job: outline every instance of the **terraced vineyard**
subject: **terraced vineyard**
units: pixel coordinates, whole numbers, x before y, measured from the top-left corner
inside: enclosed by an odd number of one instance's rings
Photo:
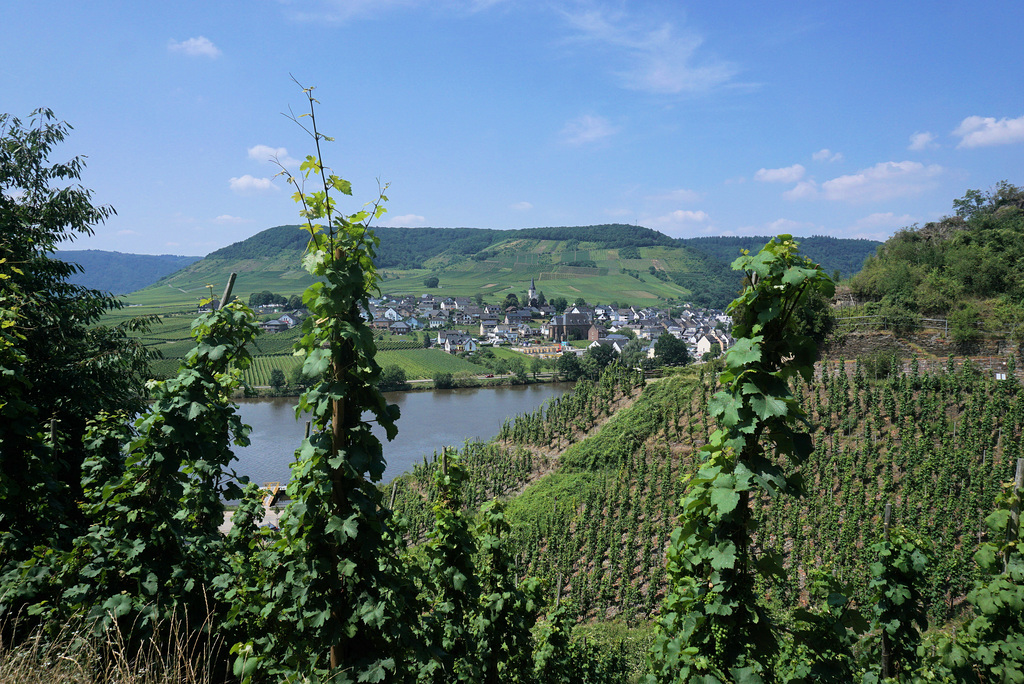
[[[813,385],[799,382],[796,388],[814,426],[814,452],[802,470],[810,496],[757,502],[759,552],[777,551],[796,582],[786,585],[766,584],[762,589],[774,606],[788,606],[806,597],[808,571],[828,567],[840,578],[853,584],[860,601],[866,598],[872,544],[881,537],[883,508],[892,503],[895,519],[932,543],[935,561],[928,576],[926,595],[932,617],[944,621],[954,618],[977,573],[972,555],[987,533],[983,520],[993,510],[996,493],[1013,475],[1013,464],[1023,455],[1024,389],[1016,379],[997,380],[965,360],[924,366],[915,362],[881,380],[871,379],[861,363],[822,364]],[[712,375],[693,369],[646,386],[641,397],[629,405],[629,385],[611,379],[596,387],[582,382],[576,395],[507,424],[495,445],[475,448],[473,492],[516,491],[516,483],[491,485],[492,472],[511,473],[532,484],[509,504],[508,515],[515,523],[521,572],[563,581],[562,590],[580,618],[623,616],[630,621],[646,621],[658,607],[664,591],[664,555],[687,474],[694,472],[694,456],[711,431],[705,408],[713,392]],[[401,500],[404,513],[413,520],[426,515],[426,499],[406,493]],[[430,494],[422,476],[428,464],[400,487]]]

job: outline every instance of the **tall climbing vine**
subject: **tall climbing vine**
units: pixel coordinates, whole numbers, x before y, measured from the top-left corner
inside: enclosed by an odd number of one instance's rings
[[[680,524],[673,532],[667,554],[667,574],[670,586],[663,604],[658,633],[652,648],[653,682],[769,681],[773,678],[772,663],[779,647],[775,626],[754,589],[756,574],[783,572],[773,555],[755,555],[752,540],[756,529],[751,506],[758,491],[773,497],[801,493],[798,465],[812,452],[811,438],[804,430],[805,414],[790,389],[790,381],[798,375],[810,381],[817,349],[812,339],[797,332],[795,316],[812,293],[830,297],[835,286],[822,269],[798,254],[797,244],[788,234],[772,239],[757,255],[743,255],[732,264],[745,275],[745,289],[729,308],[737,341],[725,358],[725,368],[718,378],[722,388],[709,402],[709,410],[720,426],[701,450],[704,463],[689,480],[681,504]]]
[[[376,200],[353,214],[345,215],[337,207],[337,195],[351,196],[351,184],[333,173],[322,161],[321,143],[332,140],[317,129],[313,88],[304,88],[309,110],[295,119],[312,137],[317,151],[301,164],[301,179],[281,170],[296,189],[294,195],[310,239],[302,264],[316,280],[302,295],[309,312],[297,348],[305,376],[322,378],[299,398],[296,415],[311,414],[312,431],[297,450],[287,491],[292,500],[280,519],[281,537],[258,559],[266,570],[262,586],[240,587],[233,620],[250,630],[247,640],[237,645],[236,671],[242,674],[265,673],[273,678],[300,673],[305,677],[330,678],[332,682],[401,679],[414,623],[410,612],[416,595],[408,578],[400,571],[395,536],[377,486],[385,468],[381,444],[371,431],[371,421],[383,426],[389,439],[396,435],[397,406],[388,405],[376,385],[380,373],[372,331],[363,318],[378,277],[373,261],[379,243],[368,224],[385,213],[385,186]]]

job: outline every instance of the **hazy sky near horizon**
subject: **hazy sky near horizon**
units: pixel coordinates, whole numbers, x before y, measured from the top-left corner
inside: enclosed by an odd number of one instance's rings
[[[297,207],[271,156],[296,173],[298,160],[313,152],[312,141],[281,112],[304,112],[305,100],[290,76],[317,88],[319,128],[337,140],[324,146],[325,161],[354,186],[354,198],[342,208],[353,211],[376,196],[378,179],[391,184],[384,225],[493,228],[634,223],[677,237],[783,233],[884,239],[901,227],[943,217],[968,188],[988,189],[1001,180],[1024,184],[1024,41],[1024,4],[1018,0],[966,2],[696,2],[584,0],[271,0],[157,3],[35,0],[5,5],[0,28],[0,110],[24,118],[36,107],[48,107],[75,129],[52,161],[87,155],[83,185],[118,214],[66,248],[202,255],[272,226],[298,222]]]

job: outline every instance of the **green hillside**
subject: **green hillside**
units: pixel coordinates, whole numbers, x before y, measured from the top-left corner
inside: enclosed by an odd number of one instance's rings
[[[997,381],[968,361],[927,366],[916,363],[883,379],[871,379],[862,363],[823,364],[813,385],[796,381],[797,396],[813,423],[814,452],[802,470],[810,495],[759,501],[756,512],[758,553],[778,552],[795,583],[763,587],[772,604],[781,608],[808,597],[808,578],[821,566],[852,586],[859,603],[867,604],[871,545],[882,536],[882,508],[891,502],[897,522],[928,538],[935,564],[926,582],[925,599],[931,618],[940,626],[964,614],[962,600],[978,575],[973,555],[987,531],[983,521],[1022,452],[1024,393],[1018,380]],[[716,388],[715,375],[693,367],[683,373],[647,385],[640,394],[628,376],[607,377],[599,384],[581,383],[575,393],[507,424],[494,444],[466,446],[462,455],[471,473],[467,499],[472,507],[495,495],[513,496],[507,511],[516,528],[516,554],[523,559],[523,573],[562,582],[562,594],[580,620],[603,620],[613,617],[641,626],[657,612],[665,589],[664,549],[679,512],[677,503],[695,466],[695,456],[715,427],[705,409]],[[433,463],[398,479],[398,510],[410,520],[414,537],[430,530]],[[518,496],[524,480],[531,483]]]
[[[426,291],[423,280],[433,275],[439,279],[439,293],[456,296],[483,295],[488,302],[498,301],[510,292],[525,293],[532,278],[548,300],[560,296],[572,301],[582,296],[592,303],[613,301],[641,305],[667,299],[687,300],[703,306],[724,307],[735,295],[739,286],[728,264],[742,246],[756,248],[759,238],[705,238],[680,241],[645,227],[616,224],[596,226],[491,230],[467,228],[375,228],[380,243],[377,260],[383,294],[420,294]],[[130,303],[155,306],[190,306],[212,292],[217,295],[231,272],[238,272],[235,293],[244,299],[251,293],[266,290],[285,295],[298,294],[311,282],[299,263],[308,238],[298,226],[278,226],[221,249],[129,297]],[[829,238],[806,238],[807,252],[827,268],[848,273],[877,243]]]

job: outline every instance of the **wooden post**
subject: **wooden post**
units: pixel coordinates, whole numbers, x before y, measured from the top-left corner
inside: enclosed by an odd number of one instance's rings
[[[892,677],[892,658],[890,641],[888,634],[883,627],[882,636],[882,645],[881,662],[882,678],[887,679]],[[885,504],[884,521],[884,541],[889,543],[890,537],[891,503]]]
[[[393,481],[389,505],[389,510],[392,511],[394,510],[395,503],[397,492],[397,480]]]
[[[226,286],[218,309],[223,308],[227,303],[231,294],[237,276],[237,272],[232,272],[230,275]]]
[[[1015,503],[1010,510],[1010,519],[1007,529],[1006,538],[1007,542],[1012,542],[1017,540],[1019,531],[1020,515],[1020,508],[1019,503]],[[1014,483],[1014,490],[1015,498],[1019,498],[1022,489],[1024,489],[1024,458],[1018,458],[1016,465],[1016,469]],[[1008,571],[1008,567],[1010,552],[1007,548],[1004,559],[1004,573]]]

